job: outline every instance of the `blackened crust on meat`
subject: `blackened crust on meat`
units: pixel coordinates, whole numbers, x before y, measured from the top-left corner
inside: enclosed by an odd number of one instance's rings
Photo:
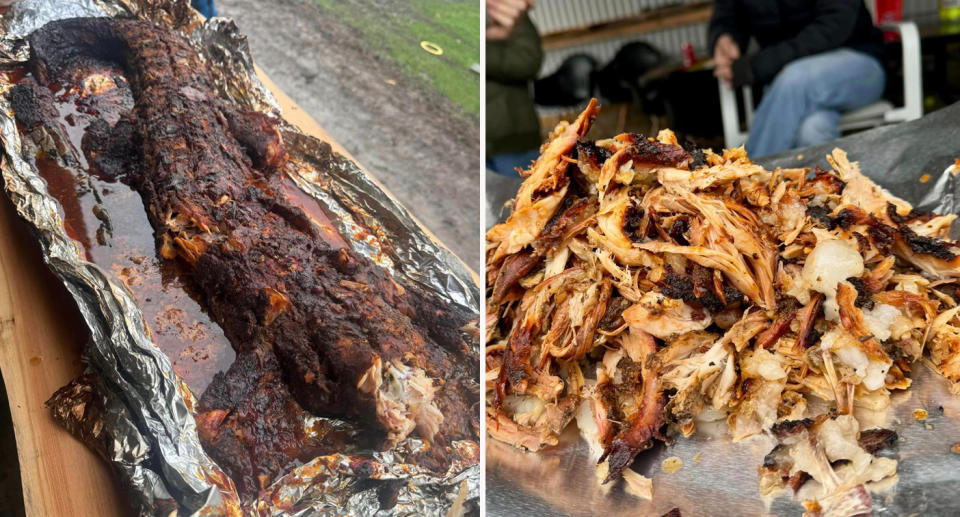
[[[856,277],[851,277],[846,280],[853,285],[857,292],[857,297],[855,301],[855,306],[859,308],[872,309],[874,305],[871,295],[872,294],[863,279]]]
[[[494,285],[493,292],[491,298],[491,303],[497,304],[522,277],[526,275],[541,261],[541,257],[533,254],[530,250],[523,250],[506,258],[497,275]]]
[[[128,117],[120,120],[112,127],[103,119],[94,119],[89,125],[83,137],[83,146],[85,152],[99,174],[108,179],[123,179],[127,173],[138,174],[142,166],[140,149],[142,148],[142,142],[136,121]]]
[[[662,517],[683,517],[679,508],[675,507],[668,512],[663,515]]]
[[[569,195],[564,200],[560,208],[548,222],[534,244],[538,256],[554,251],[561,245],[566,234],[578,224],[591,217],[595,214],[598,208],[598,203],[594,197],[588,197],[577,198]]]
[[[98,64],[123,63],[123,54],[127,47],[117,35],[109,18],[73,18],[55,22],[57,30],[52,30],[55,25],[49,24],[29,36],[32,71],[42,83],[54,83],[57,79],[66,77],[68,72],[72,69]]]
[[[538,185],[536,189],[531,194],[531,198],[535,201],[541,199],[561,190],[569,185],[570,181],[568,173],[570,166],[568,162],[564,162],[558,167],[563,170],[558,174],[553,175],[547,180]]]
[[[582,160],[598,168],[612,156],[609,151],[596,145],[594,141],[589,141],[579,140],[576,144],[575,148],[578,161]]]
[[[611,299],[607,305],[604,314],[599,323],[598,328],[603,331],[610,332],[622,326],[625,322],[622,317],[622,313],[633,304],[627,298],[617,296]]]
[[[709,311],[714,312],[719,312],[723,310],[729,305],[735,305],[745,301],[741,292],[725,283],[723,287],[723,301],[711,288],[699,296],[698,295],[694,278],[674,273],[667,273],[658,285],[661,294],[670,298],[680,299],[687,303],[701,305]]]
[[[585,192],[589,191],[590,178],[599,176],[602,165],[613,154],[605,149],[598,146],[592,141],[578,140],[574,148],[574,156],[577,160],[577,166],[573,171],[574,184],[578,190]]]
[[[645,215],[644,209],[631,204],[626,209],[624,214],[623,227],[624,232],[633,242],[642,242],[646,236],[639,233],[641,229]]]
[[[261,349],[255,349],[248,352],[242,352],[227,371],[219,373],[201,398],[197,418],[198,433],[213,459],[229,473],[242,494],[254,494],[263,488],[261,479],[269,481],[276,475],[300,462],[306,462],[317,456],[343,451],[348,437],[344,433],[314,425],[311,434],[307,433],[307,415],[289,394],[281,380],[282,372],[275,356]],[[270,431],[265,433],[261,427],[270,423]]]
[[[870,247],[870,241],[866,236],[861,233],[857,232],[852,232],[852,235],[855,239],[857,243],[857,248],[860,253],[863,254],[867,253]]]
[[[879,224],[868,226],[867,231],[868,235],[879,250],[884,251],[889,251],[890,247],[894,244],[896,237],[896,230],[890,226],[880,223]]]
[[[809,185],[816,185],[823,188],[826,193],[835,194],[840,194],[847,184],[836,174],[831,171],[825,170],[815,165],[813,177],[806,183]]]
[[[888,429],[878,428],[861,431],[858,440],[858,444],[869,453],[873,454],[882,449],[891,448],[897,444],[898,435],[895,431]]]
[[[899,230],[900,235],[913,252],[920,254],[927,254],[939,259],[949,261],[954,259],[958,256],[951,250],[951,244],[942,240],[920,235],[905,226],[901,226]]]
[[[893,203],[887,202],[887,214],[893,222],[899,225],[915,221],[926,222],[937,216],[934,212],[919,210],[915,208],[911,208],[910,212],[906,215],[901,216],[898,212],[896,207]]]
[[[699,147],[696,143],[688,139],[685,142],[684,146],[692,158],[689,164],[690,171],[702,167],[709,165],[706,160],[706,154],[704,149]]]
[[[786,454],[785,454],[788,447],[780,442],[765,456],[761,466],[770,468],[776,467],[786,459],[790,457]]]
[[[914,253],[931,255],[936,258],[949,261],[958,256],[951,250],[952,244],[942,240],[917,234],[905,222],[917,220],[923,221],[933,217],[929,213],[912,211],[906,216],[900,216],[894,205],[887,203],[887,215],[899,228],[894,228],[884,224],[875,217],[855,207],[847,207],[842,209],[829,221],[828,228],[832,230],[838,227],[848,231],[853,224],[866,224],[868,234],[879,250],[886,251],[893,243],[895,239],[900,238]]]
[[[668,234],[677,244],[686,246],[689,245],[689,241],[687,240],[686,235],[689,232],[690,228],[689,218],[685,217],[679,217],[670,228]]]
[[[783,439],[802,430],[808,430],[817,422],[814,420],[809,418],[805,418],[800,420],[788,420],[775,423],[771,428],[771,432],[779,439]]]
[[[10,100],[17,122],[24,128],[28,130],[36,128],[48,120],[54,120],[59,116],[53,104],[52,97],[52,92],[45,88],[38,88],[31,78],[25,82],[18,84],[10,90]]]
[[[828,229],[832,230],[839,227],[845,230],[849,229],[851,225],[856,224],[861,218],[861,214],[859,212],[849,208],[844,208],[837,213],[837,215],[830,219]]]
[[[635,163],[642,163],[674,167],[685,167],[692,161],[692,157],[680,146],[669,144],[663,144],[656,141],[652,141],[642,135],[635,134],[633,140],[633,145],[627,148],[627,156],[635,161]]]
[[[807,208],[806,212],[809,217],[823,225],[829,227],[832,223],[832,219],[830,216],[830,210],[825,207],[817,207],[811,206]]]
[[[532,374],[532,369],[530,365],[531,347],[532,347],[531,336],[534,333],[532,328],[524,327],[521,331],[513,333],[510,340],[505,363],[501,370],[501,377],[512,386],[517,387],[525,382]]]
[[[244,148],[255,167],[262,169],[275,169],[281,167],[287,160],[287,155],[280,136],[277,120],[259,112],[246,112],[240,113],[231,110],[225,113],[231,133]],[[270,134],[269,138],[263,137]]]
[[[694,287],[693,280],[686,276],[674,273],[667,273],[659,285],[661,294],[670,298],[679,299],[686,301],[696,301],[697,299],[693,291]]]

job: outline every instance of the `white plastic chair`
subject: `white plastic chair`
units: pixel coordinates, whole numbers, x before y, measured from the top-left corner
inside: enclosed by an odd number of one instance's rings
[[[908,22],[881,25],[880,29],[899,32],[902,46],[904,106],[895,106],[887,100],[883,99],[859,109],[844,114],[840,119],[839,126],[841,131],[868,128],[913,120],[922,117],[922,83],[920,38],[916,23]],[[732,148],[745,144],[753,118],[754,107],[751,87],[742,87],[744,105],[745,121],[740,120],[736,92],[722,81],[718,80],[725,147]]]

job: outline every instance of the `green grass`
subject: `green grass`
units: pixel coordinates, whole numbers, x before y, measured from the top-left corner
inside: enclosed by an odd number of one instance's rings
[[[408,76],[426,87],[447,97],[469,114],[480,114],[479,75],[469,69],[474,63],[479,63],[481,39],[481,13],[477,2],[473,0],[412,0],[408,2],[397,2],[397,9],[372,9],[369,3],[362,0],[316,0],[320,6],[359,32],[372,50],[387,56]],[[444,53],[438,57],[421,49],[420,41],[429,41],[441,47]]]

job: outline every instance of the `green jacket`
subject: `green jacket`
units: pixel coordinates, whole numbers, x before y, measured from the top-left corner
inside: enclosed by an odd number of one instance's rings
[[[543,53],[539,36],[535,27],[525,13],[508,39],[486,42],[486,133],[487,155],[491,156],[537,149],[541,143],[539,119],[535,111],[530,82],[535,79],[542,63]]]

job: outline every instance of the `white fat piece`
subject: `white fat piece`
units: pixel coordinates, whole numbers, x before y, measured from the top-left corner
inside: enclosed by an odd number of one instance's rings
[[[600,429],[596,412],[594,405],[594,398],[591,396],[583,399],[579,405],[575,414],[576,424],[581,435],[587,443],[589,447],[591,458],[596,460],[602,455],[604,448],[600,438]],[[595,382],[589,381],[591,385],[590,390],[592,390]]]
[[[864,317],[864,322],[876,340],[880,342],[886,341],[892,337],[895,324],[899,323],[903,325],[899,320],[904,318],[902,312],[897,308],[890,305],[880,303],[876,303],[873,308],[869,309],[863,311]]]
[[[859,377],[864,388],[872,392],[883,387],[886,374],[890,367],[891,363],[874,359],[870,359],[862,349],[858,340],[852,335],[841,328],[833,328],[823,335],[821,339],[821,348],[834,354],[839,362],[853,369],[855,374]]]
[[[864,271],[863,259],[853,243],[839,239],[820,240],[814,249],[807,257],[802,272],[803,279],[810,288],[825,295],[825,300],[823,304],[825,317],[829,321],[839,321],[839,309],[836,297],[838,284],[851,277],[859,277]]]

